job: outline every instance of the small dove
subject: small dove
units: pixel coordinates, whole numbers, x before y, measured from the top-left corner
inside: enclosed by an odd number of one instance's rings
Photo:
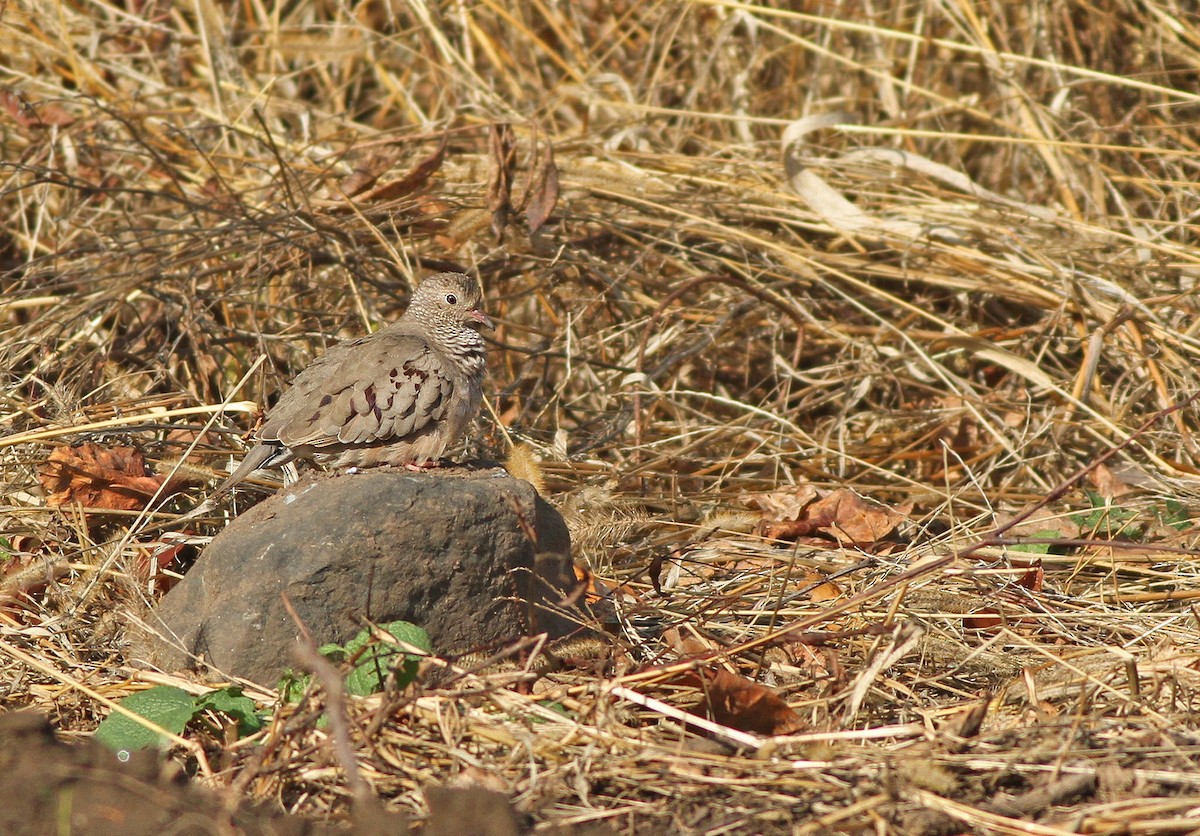
[[[398,321],[368,336],[335,345],[305,368],[273,407],[256,435],[256,443],[229,477],[205,501],[206,506],[260,468],[277,468],[301,458],[336,468],[365,468],[383,465],[426,465],[434,462],[463,435],[480,408],[485,367],[485,344],[478,329],[495,326],[483,309],[479,285],[462,273],[444,272],[430,276],[418,286],[406,311]]]

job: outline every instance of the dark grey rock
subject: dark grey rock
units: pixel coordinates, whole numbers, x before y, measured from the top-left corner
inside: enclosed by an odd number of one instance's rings
[[[292,653],[299,632],[283,603],[284,592],[317,644],[346,641],[359,631],[367,618],[377,623],[404,619],[428,630],[436,652],[456,653],[529,634],[547,632],[554,638],[568,634],[576,624],[552,610],[576,584],[571,562],[569,535],[561,517],[525,482],[503,474],[440,472],[422,475],[398,471],[370,471],[300,483],[282,491],[238,517],[213,540],[182,581],[163,598],[147,621],[154,630],[175,640],[172,647],[152,638],[141,646],[148,661],[167,670],[188,667],[190,652],[225,673],[273,686],[284,669],[297,666]]]

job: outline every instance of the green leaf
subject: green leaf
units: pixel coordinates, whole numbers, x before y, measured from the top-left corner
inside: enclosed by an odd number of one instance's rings
[[[1131,509],[1113,505],[1097,492],[1088,491],[1087,495],[1092,507],[1089,511],[1072,514],[1071,518],[1085,534],[1089,532],[1095,536],[1104,537],[1111,537],[1119,535],[1126,539],[1135,539],[1141,536],[1144,527],[1138,526],[1124,525],[1135,517],[1137,512]]]
[[[312,678],[311,674],[301,674],[289,669],[284,673],[276,686],[284,702],[290,704],[299,702],[311,684]]]
[[[150,721],[172,734],[179,735],[198,712],[195,699],[184,690],[171,686],[156,686],[121,699],[118,704]],[[155,745],[164,746],[170,742],[163,734],[152,730],[114,710],[101,723],[94,734],[95,738],[116,751],[126,760],[129,752]]]
[[[254,700],[244,695],[240,686],[231,686],[201,695],[196,701],[197,709],[209,709],[223,713],[237,720],[239,734],[243,736],[255,733],[262,727],[263,721],[257,710]]]
[[[375,641],[371,629],[362,629],[343,646],[332,642],[321,646],[318,651],[325,656],[350,659],[362,649],[353,670],[346,677],[346,688],[352,695],[365,696],[382,690],[390,671],[395,667],[397,685],[402,688],[414,681],[419,667],[420,656],[408,654],[397,644],[386,641]],[[431,652],[432,646],[427,631],[406,621],[395,621],[379,625],[381,629],[403,642],[427,653]],[[311,683],[312,677],[289,671],[280,679],[277,687],[286,703],[297,702]]]
[[[1053,554],[1068,554],[1068,548],[1052,542],[1041,542],[1039,543],[1026,543],[1016,544],[1009,547],[1011,551],[1046,555]],[[1053,529],[1042,529],[1029,536],[1033,540],[1058,540],[1064,537],[1063,532]]]
[[[380,625],[381,629],[393,636],[399,641],[416,648],[427,654],[432,652],[432,644],[426,631],[420,627],[406,621],[395,621]],[[410,658],[419,658],[410,654]]]
[[[403,688],[415,680],[421,658],[417,655],[405,653],[399,645],[386,641],[381,641],[367,647],[358,660],[355,669],[347,676],[346,687],[350,693],[360,696],[365,696],[382,690],[391,667],[395,665],[397,686]],[[405,621],[396,621],[380,625],[381,629],[403,642],[427,653],[432,650],[428,634],[422,628]],[[345,645],[346,653],[351,656],[373,639],[371,631],[363,629]]]
[[[541,700],[538,704],[568,719],[574,719],[575,715],[559,702],[554,700]],[[537,717],[534,722],[547,722],[544,718]]]
[[[1189,529],[1192,525],[1191,514],[1186,504],[1173,499],[1164,499],[1164,508],[1159,510],[1158,514],[1161,523],[1181,531]]]
[[[380,626],[398,640],[418,649],[427,654],[432,652],[432,644],[427,632],[420,627],[405,621],[394,621]],[[396,679],[397,687],[403,688],[415,681],[419,666],[421,657],[413,654],[405,654],[405,659],[396,672]]]
[[[349,674],[346,679],[346,687],[349,693],[359,696],[366,696],[382,690],[389,669],[388,664],[388,652],[378,647],[364,653],[359,663]]]

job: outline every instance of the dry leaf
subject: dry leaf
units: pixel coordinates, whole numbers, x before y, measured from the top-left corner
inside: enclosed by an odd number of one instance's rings
[[[501,123],[493,124],[490,136],[491,170],[487,194],[487,205],[491,218],[491,227],[497,241],[502,240],[511,210],[511,192],[516,155],[511,126]]]
[[[155,579],[155,585],[158,590],[164,592],[168,590],[178,582],[177,578],[164,574],[164,570],[190,547],[183,543],[166,543],[160,545],[152,551],[143,551],[137,558],[135,562],[135,574],[140,579]]]
[[[1009,613],[1002,615],[1000,609],[996,607],[986,607],[963,619],[963,625],[964,629],[980,631],[994,631],[1002,626],[1013,627],[1021,624],[1038,625],[1038,619]]]
[[[816,585],[809,594],[810,599],[815,603],[819,603],[840,597],[843,593],[841,587],[835,583],[824,580],[825,576],[816,572],[807,572],[802,582],[802,586]]]
[[[1088,474],[1088,478],[1096,488],[1101,497],[1110,501],[1133,492],[1135,488],[1129,483],[1123,480],[1119,474],[1105,464],[1101,463],[1093,468]]]
[[[141,452],[131,447],[104,448],[92,443],[86,443],[78,447],[61,446],[54,449],[39,474],[39,480],[47,493],[47,504],[52,507],[78,502],[86,507],[119,510],[141,510],[165,481],[165,477],[149,473]]]
[[[686,636],[679,627],[670,627],[663,631],[662,640],[677,654],[682,658],[701,656],[710,652],[714,649],[689,632]]]
[[[447,215],[454,209],[453,204],[444,198],[427,195],[419,195],[414,198],[413,203],[410,209],[412,215],[418,219],[413,223],[420,224],[445,224]]]
[[[963,627],[968,630],[985,631],[995,630],[1004,624],[1006,620],[1000,616],[998,608],[993,607],[987,607],[963,619]]]
[[[800,643],[782,645],[776,652],[783,652],[791,663],[813,679],[842,678],[843,672],[837,649],[829,646],[815,647]]]
[[[410,171],[400,178],[383,184],[362,195],[359,199],[360,203],[369,204],[396,199],[407,195],[421,188],[440,168],[444,160],[448,142],[448,135],[445,135],[436,151],[416,164]]]
[[[52,126],[65,127],[76,121],[62,106],[52,103],[44,103],[38,106],[31,105],[18,95],[9,91],[0,91],[0,107],[22,128],[33,128],[42,129]]]
[[[743,731],[767,735],[793,734],[805,728],[805,724],[797,713],[774,691],[760,684],[722,669],[708,670],[702,669],[675,680],[680,684],[689,684],[701,688],[705,696],[707,712],[713,720],[725,726]]]
[[[46,559],[45,555],[40,553],[44,550],[42,540],[31,535],[17,534],[6,541],[0,537],[0,576],[17,575],[33,565],[44,563]]]
[[[870,545],[889,535],[903,519],[902,515],[883,506],[863,499],[849,489],[838,489],[812,505],[809,509],[815,519],[819,520],[818,530],[831,535],[843,545]]]
[[[1044,570],[1041,558],[1031,561],[1021,561],[1013,560],[1012,565],[1017,568],[1025,568],[1028,570],[1015,582],[1021,587],[1034,592],[1042,592],[1044,581]]]
[[[826,493],[808,485],[800,485],[793,489],[750,497],[764,512],[759,528],[760,533],[766,538],[791,540],[819,535],[831,538],[844,545],[870,546],[890,535],[904,518],[902,513],[864,499],[848,489],[839,489]]]
[[[347,197],[355,197],[373,186],[381,175],[392,167],[398,157],[399,153],[397,148],[393,147],[376,152],[358,163],[350,174],[340,179],[336,188]]]
[[[744,497],[751,503],[758,506],[763,512],[763,520],[783,521],[799,519],[806,507],[821,495],[817,488],[809,484],[801,484],[785,490],[764,494],[757,494]]]
[[[530,187],[531,195],[525,211],[530,235],[535,235],[550,217],[557,203],[559,195],[559,180],[557,167],[554,162],[552,146],[546,143],[542,163],[535,183]]]

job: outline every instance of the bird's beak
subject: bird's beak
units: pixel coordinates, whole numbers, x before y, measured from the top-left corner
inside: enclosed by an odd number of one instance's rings
[[[490,330],[495,330],[495,325],[492,319],[486,313],[479,309],[472,309],[469,313],[469,319]]]

